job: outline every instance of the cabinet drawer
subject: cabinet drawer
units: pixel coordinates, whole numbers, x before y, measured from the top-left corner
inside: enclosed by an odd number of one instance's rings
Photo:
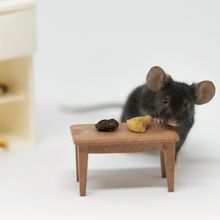
[[[26,9],[4,12],[0,13],[0,60],[15,58],[21,56],[29,55],[33,53],[35,49],[36,27],[36,21],[35,8],[30,8]]]

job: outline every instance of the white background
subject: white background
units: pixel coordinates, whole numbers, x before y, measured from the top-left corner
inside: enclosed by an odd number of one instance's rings
[[[11,219],[19,218],[44,219],[143,219],[220,219],[220,176],[219,120],[219,96],[218,89],[220,85],[220,5],[218,0],[203,1],[193,0],[175,1],[168,0],[164,1],[92,0],[79,1],[71,0],[60,1],[54,0],[38,0],[38,47],[35,59],[35,81],[37,143],[35,147],[11,152],[0,152],[0,217]],[[192,83],[208,79],[213,81],[217,88],[216,96],[210,103],[196,108],[196,121],[179,156],[176,170],[174,194],[167,192],[165,179],[160,179],[159,156],[154,154],[134,154],[90,155],[89,162],[87,197],[83,198],[79,196],[78,185],[75,181],[75,154],[68,126],[77,123],[94,123],[101,119],[113,117],[119,119],[121,109],[111,109],[81,114],[63,112],[61,107],[66,104],[77,106],[96,103],[111,102],[124,102],[129,92],[135,87],[145,81],[147,71],[154,65],[160,65],[176,80]]]

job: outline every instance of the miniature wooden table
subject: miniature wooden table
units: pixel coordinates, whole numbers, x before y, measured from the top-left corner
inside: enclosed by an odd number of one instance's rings
[[[161,173],[163,178],[167,177],[168,192],[174,192],[174,179],[175,157],[175,147],[176,143],[179,139],[177,132],[170,127],[164,125],[154,124],[150,125],[147,129],[145,133],[135,133],[128,130],[126,123],[120,123],[120,124],[117,130],[113,132],[100,132],[95,128],[94,124],[87,124],[75,125],[71,126],[71,131],[76,151],[76,162],[77,182],[79,181],[80,192],[80,196],[85,196],[86,194],[87,175],[88,159],[88,153],[130,153],[135,152],[156,151],[160,151]]]

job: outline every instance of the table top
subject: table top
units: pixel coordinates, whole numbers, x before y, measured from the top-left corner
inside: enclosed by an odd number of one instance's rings
[[[179,137],[175,129],[170,126],[163,125],[157,124],[152,124],[148,127],[144,133],[137,133],[130,131],[127,127],[126,123],[120,123],[118,129],[112,132],[101,132],[96,129],[94,124],[87,124],[71,125],[71,131],[73,139],[75,145],[100,146],[114,145],[131,144],[136,144],[157,143],[168,143],[175,142],[179,141]]]

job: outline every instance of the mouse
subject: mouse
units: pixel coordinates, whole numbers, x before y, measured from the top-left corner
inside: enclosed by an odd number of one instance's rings
[[[177,156],[188,134],[194,123],[195,111],[195,105],[201,105],[207,103],[214,97],[215,93],[215,86],[212,81],[206,80],[196,83],[189,84],[182,82],[177,82],[159,66],[153,66],[147,74],[146,79],[146,83],[135,88],[129,95],[123,107],[121,118],[121,122],[125,122],[129,119],[139,116],[150,115],[156,122],[168,125],[173,127],[177,132],[179,136],[179,140],[176,145],[175,157],[177,160]]]

